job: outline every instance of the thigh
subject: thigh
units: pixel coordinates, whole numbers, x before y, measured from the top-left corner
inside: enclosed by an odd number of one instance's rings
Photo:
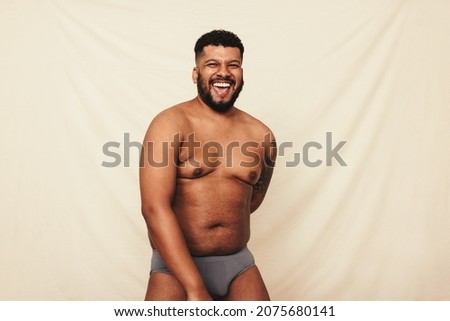
[[[187,297],[185,290],[179,282],[173,275],[165,273],[159,272],[153,272],[149,279],[145,300],[150,301],[185,301]]]
[[[228,294],[225,299],[227,300],[234,301],[242,300],[245,301],[266,301],[270,300],[269,295],[259,270],[255,265],[245,271],[234,279],[230,285],[229,289]]]

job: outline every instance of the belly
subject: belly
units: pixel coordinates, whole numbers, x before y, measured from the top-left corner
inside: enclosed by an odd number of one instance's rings
[[[252,192],[252,186],[243,182],[232,179],[216,179],[212,177],[204,177],[197,179],[181,179],[177,184],[176,194],[172,205],[187,243],[192,255],[196,256],[227,255],[237,252],[247,244],[250,236],[250,204]]]

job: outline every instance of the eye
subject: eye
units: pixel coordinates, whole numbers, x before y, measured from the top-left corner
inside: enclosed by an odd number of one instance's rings
[[[218,63],[214,62],[210,62],[206,64],[206,66],[212,68],[216,68],[218,65]]]
[[[240,68],[240,65],[236,63],[231,63],[233,64],[229,64],[229,68],[235,69]]]

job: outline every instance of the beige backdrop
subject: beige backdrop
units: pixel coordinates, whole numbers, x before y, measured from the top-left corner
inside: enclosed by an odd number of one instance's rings
[[[267,198],[253,218],[251,247],[274,300],[450,300],[450,1],[352,0],[330,1],[122,1],[116,0],[80,1],[58,0],[26,1],[0,0],[0,115],[1,119],[0,182],[0,300],[141,300],[145,291],[151,254],[140,209],[137,147],[125,141],[140,142],[151,119],[162,109],[197,95],[191,80],[194,42],[200,35],[217,27],[236,31],[245,44],[244,72],[246,84],[237,104],[269,125],[286,148],[278,163]],[[347,141],[338,152],[348,166],[341,166],[336,160],[326,167],[326,132],[332,132],[332,145]],[[309,161],[324,160],[318,167],[291,164],[309,141],[322,144],[323,150],[310,149]],[[120,166],[105,167],[115,159],[102,152],[107,142],[121,143],[108,150],[121,156]]]

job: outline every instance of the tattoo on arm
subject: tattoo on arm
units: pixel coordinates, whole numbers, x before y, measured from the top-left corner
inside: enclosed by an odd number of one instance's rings
[[[272,175],[274,164],[275,163],[271,156],[266,156],[265,160],[260,178],[254,186],[254,191],[257,192],[263,193],[266,191],[270,181]]]

